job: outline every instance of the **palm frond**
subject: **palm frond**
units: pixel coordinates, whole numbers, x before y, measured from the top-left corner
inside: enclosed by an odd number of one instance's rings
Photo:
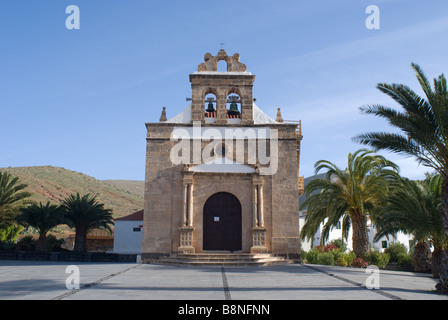
[[[421,97],[407,86],[402,84],[394,84],[378,83],[377,88],[397,102],[403,108],[403,112],[380,105],[369,105],[361,108],[362,113],[376,116],[385,119],[394,127],[400,130],[401,134],[378,132],[367,133],[357,136],[353,140],[362,144],[369,145],[378,150],[386,150],[403,155],[415,157],[419,163],[434,169],[448,179],[448,92],[446,79],[443,74],[435,78],[433,88],[422,70],[417,64],[411,63],[412,68],[427,99]]]

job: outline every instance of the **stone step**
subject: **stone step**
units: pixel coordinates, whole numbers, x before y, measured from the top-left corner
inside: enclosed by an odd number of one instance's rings
[[[281,257],[273,256],[269,254],[177,254],[172,256],[187,259],[249,259],[270,258],[283,258]]]
[[[220,267],[224,266],[228,267],[235,266],[235,267],[242,266],[264,266],[286,264],[294,263],[294,262],[283,257],[275,256],[268,254],[250,254],[238,253],[234,254],[226,253],[214,253],[210,254],[206,253],[207,254],[174,254],[169,257],[165,257],[149,262],[155,264],[178,265],[201,266],[211,266]]]

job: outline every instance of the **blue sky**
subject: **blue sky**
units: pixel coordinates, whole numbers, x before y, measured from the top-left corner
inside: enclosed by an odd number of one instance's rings
[[[380,82],[405,83],[420,93],[410,63],[417,62],[430,79],[448,71],[448,2],[444,0],[421,1],[409,0],[320,0],[316,1],[280,0],[199,1],[107,0],[84,1],[46,0],[3,0],[0,13],[0,133],[1,138],[0,167],[48,165],[58,166],[90,175],[98,179],[119,179],[144,180],[146,144],[145,122],[157,122],[164,105],[170,118],[187,107],[185,99],[191,95],[188,75],[196,70],[206,52],[217,53],[222,42],[228,54],[240,53],[241,60],[256,77],[254,91],[258,106],[274,119],[279,106],[284,119],[302,120],[304,138],[302,144],[301,175],[308,176],[314,173],[314,163],[324,158],[342,167],[346,165],[347,154],[363,147],[351,141],[352,137],[367,131],[392,130],[384,121],[359,113],[359,106],[378,103],[395,106],[393,102],[374,87]],[[415,160],[382,153],[400,165],[403,175],[413,178],[421,178],[427,169],[416,165]],[[81,30],[68,30],[65,26],[66,6],[77,5],[81,13]],[[380,10],[380,30],[368,30],[364,24],[368,16],[365,12],[368,5],[377,5]]]

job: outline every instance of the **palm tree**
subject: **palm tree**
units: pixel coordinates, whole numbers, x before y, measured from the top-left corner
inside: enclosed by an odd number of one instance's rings
[[[441,199],[440,212],[445,235],[448,239],[448,92],[446,79],[443,74],[433,81],[433,88],[420,67],[412,62],[412,67],[426,98],[421,97],[407,86],[402,84],[389,84],[381,83],[377,85],[378,89],[389,96],[399,104],[405,111],[400,111],[381,105],[373,105],[360,108],[362,112],[384,118],[394,127],[399,129],[399,133],[374,132],[362,134],[354,138],[354,140],[373,147],[377,150],[381,149],[408,156],[415,157],[419,163],[435,170],[442,176]],[[439,292],[448,294],[448,251],[445,249],[439,266],[440,280],[437,286]]]
[[[23,191],[28,185],[20,183],[20,182],[18,177],[14,177],[5,171],[6,172],[0,172],[0,227],[6,227],[13,223],[14,219],[19,213],[19,208],[27,204],[27,199],[32,195],[29,192]]]
[[[62,223],[62,215],[63,213],[60,206],[50,204],[48,201],[44,206],[41,202],[40,204],[35,203],[27,207],[21,209],[21,214],[17,218],[17,222],[21,224],[26,227],[32,227],[38,230],[39,238],[36,244],[36,251],[43,252],[48,251],[47,241],[47,233],[53,228],[58,225]]]
[[[389,181],[398,174],[398,166],[382,157],[362,148],[353,154],[348,154],[348,165],[346,169],[342,170],[332,163],[325,160],[318,161],[315,165],[316,174],[323,169],[327,169],[326,178],[312,180],[305,188],[304,192],[307,199],[302,203],[301,210],[306,208],[307,212],[304,225],[301,231],[301,238],[312,239],[321,223],[324,223],[321,239],[323,244],[328,238],[330,230],[342,219],[343,239],[348,237],[348,233],[351,226],[353,227],[353,250],[357,257],[361,257],[369,252],[369,244],[367,228],[367,218],[375,220],[375,208],[381,204],[387,197],[389,186]]]
[[[88,232],[94,229],[104,229],[110,232],[112,231],[110,226],[114,224],[111,209],[105,209],[104,204],[97,202],[96,197],[89,194],[87,194],[81,197],[79,193],[75,195],[71,195],[64,200],[62,204],[62,207],[64,211],[64,217],[68,226],[74,228],[76,233],[75,238],[74,252],[83,252],[87,251],[87,236]]]
[[[441,254],[446,247],[446,238],[443,229],[440,217],[441,189],[442,179],[440,175],[436,174],[427,174],[425,180],[421,181],[414,181],[404,178],[396,186],[391,194],[383,215],[379,218],[376,225],[377,231],[374,240],[377,241],[383,236],[387,236],[395,234],[400,231],[413,235],[417,243],[414,255],[414,262],[416,271],[425,271],[426,268],[425,263],[427,253],[429,250],[428,242],[430,241],[434,246],[431,267],[434,277],[438,277],[438,260]]]

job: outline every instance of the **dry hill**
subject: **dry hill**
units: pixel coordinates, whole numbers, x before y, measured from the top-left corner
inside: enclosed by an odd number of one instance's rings
[[[126,191],[130,193],[139,197],[143,198],[144,192],[144,181],[126,180],[101,180],[106,183],[114,186],[118,188]]]
[[[39,166],[35,167],[20,167],[0,168],[0,171],[8,171],[11,175],[19,177],[21,182],[28,185],[27,191],[34,193],[32,199],[38,201],[45,202],[49,201],[58,204],[70,194],[75,194],[78,192],[82,195],[88,193],[95,195],[100,202],[104,203],[106,208],[112,209],[114,218],[122,217],[143,209],[143,186],[144,182],[138,181],[125,181],[121,180],[103,181],[98,180],[90,176],[77,172],[58,167],[48,166]]]

